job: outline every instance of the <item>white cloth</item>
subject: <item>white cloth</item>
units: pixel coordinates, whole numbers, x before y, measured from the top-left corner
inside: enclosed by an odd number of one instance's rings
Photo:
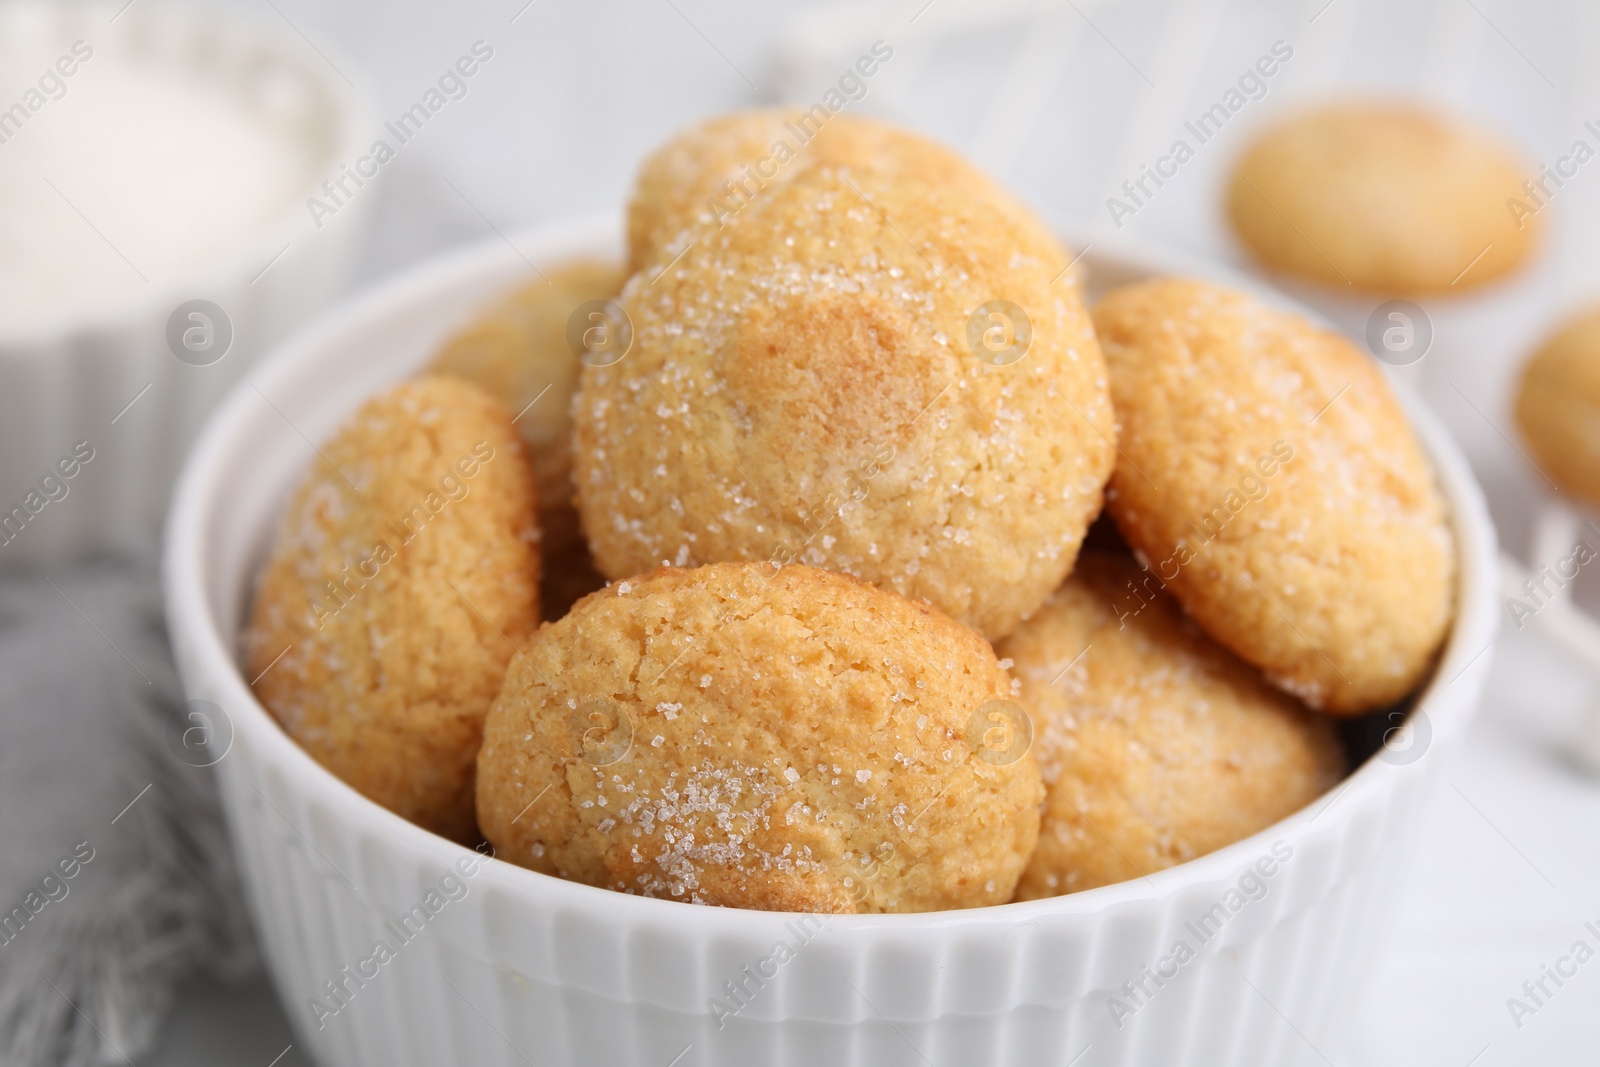
[[[236,976],[253,966],[255,953],[209,771],[196,720],[172,721],[185,712],[166,642],[154,566],[147,560],[98,560],[42,572],[0,571],[0,1062],[12,1067],[76,1066],[125,1061],[149,1047],[167,1011],[174,983],[197,966]]]

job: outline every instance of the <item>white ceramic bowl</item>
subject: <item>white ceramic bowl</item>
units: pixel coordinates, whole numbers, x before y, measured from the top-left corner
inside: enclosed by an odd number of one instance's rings
[[[0,6],[0,37],[12,42],[83,39],[102,56],[113,50],[166,67],[191,70],[302,142],[312,162],[305,186],[290,195],[270,222],[176,274],[73,311],[0,326],[0,523],[0,563],[35,562],[94,549],[135,547],[152,543],[184,454],[212,408],[236,384],[256,357],[319,309],[342,285],[374,193],[365,191],[317,228],[305,203],[323,180],[366,150],[377,127],[367,95],[345,82],[346,61],[337,70],[288,26],[160,0],[94,0],[83,3],[17,3]],[[204,351],[180,361],[168,343],[168,323],[177,308],[196,299],[220,306],[231,327],[232,345],[213,363]],[[55,500],[39,492],[39,484],[82,441],[93,455]],[[48,104],[16,136],[24,137],[53,117]],[[189,149],[199,158],[208,147],[198,142]]]
[[[318,441],[371,392],[419,367],[443,335],[528,269],[519,254],[497,240],[439,260],[339,311],[287,345],[218,411],[191,456],[170,519],[165,565],[169,624],[188,696],[220,705],[232,722],[231,750],[217,763],[226,812],[271,971],[303,1046],[325,1065],[668,1065],[1115,1064],[1315,1064],[1336,1045],[1378,941],[1394,868],[1411,854],[1411,825],[1443,755],[1464,729],[1487,673],[1496,621],[1494,533],[1468,467],[1437,422],[1415,403],[1410,408],[1450,503],[1462,558],[1458,620],[1436,676],[1419,701],[1408,747],[1385,749],[1314,806],[1245,841],[1148,878],[1047,900],[963,912],[821,918],[711,908],[612,893],[485,860],[366,801],[311,760],[257,703],[237,664],[237,633],[279,513]],[[619,227],[602,222],[535,231],[513,242],[537,263],[580,253],[620,254]],[[1150,253],[1095,253],[1085,259],[1092,278],[1119,282],[1158,273],[1208,274],[1244,288],[1260,288],[1212,268]],[[394,921],[423,905],[415,937],[401,937]],[[780,964],[778,941],[797,950]],[[742,1005],[724,983],[743,983]],[[1172,956],[1183,940],[1194,958]]]

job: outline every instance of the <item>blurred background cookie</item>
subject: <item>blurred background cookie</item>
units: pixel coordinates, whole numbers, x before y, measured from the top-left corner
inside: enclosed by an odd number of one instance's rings
[[[1600,506],[1600,309],[1571,320],[1535,352],[1523,368],[1515,400],[1517,424],[1545,472],[1564,490],[1595,506]]]
[[[920,911],[1004,903],[1037,839],[1040,787],[1037,768],[1023,746],[998,754],[968,746],[969,725],[981,708],[1010,697],[1010,682],[983,638],[932,610],[842,575],[803,567],[752,563],[663,570],[616,584],[581,601],[564,620],[544,626],[512,666],[487,722],[478,775],[479,822],[500,859],[597,886],[684,901],[770,910],[838,912]]]
[[[842,571],[933,605],[991,638],[1002,636],[1046,598],[1070,569],[1113,460],[1113,422],[1102,359],[1065,252],[1045,226],[973,170],[960,182],[922,180],[913,169],[890,173],[795,160],[793,178],[762,193],[662,272],[630,278],[622,297],[635,331],[632,351],[612,367],[585,366],[575,413],[576,478],[583,522],[599,570],[617,579],[661,565],[688,566],[724,560],[777,559]]]
[[[440,376],[402,383],[370,400],[327,442],[288,506],[256,593],[243,641],[248,675],[261,702],[313,757],[363,795],[433,832],[468,844],[478,839],[473,810],[474,765],[484,719],[515,649],[537,626],[538,549],[534,481],[523,443],[502,406],[467,382]]]
[[[1267,266],[1335,286],[1398,294],[1445,292],[1486,284],[1516,269],[1531,255],[1541,229],[1534,216],[1542,201],[1531,198],[1522,183],[1533,174],[1513,150],[1493,137],[1419,105],[1387,102],[1328,105],[1290,117],[1261,135],[1238,162],[1227,191],[1227,211],[1236,233],[1250,251]]]
[[[1018,701],[1032,718],[1036,751],[1047,790],[1038,845],[1018,886],[1018,899],[1058,895],[1134,878],[1193,859],[1251,835],[1308,805],[1341,777],[1346,760],[1331,725],[1263,681],[1259,672],[1207,638],[1165,593],[1141,601],[1134,593],[1144,574],[1130,558],[1087,552],[1072,576],[1044,607],[998,647],[1021,685]]]
[[[595,260],[575,260],[533,279],[501,297],[444,344],[430,369],[474,382],[501,402],[511,413],[528,449],[537,479],[543,568],[541,594],[543,618],[557,619],[579,598],[605,582],[594,568],[579,526],[571,477],[571,400],[577,384],[580,361],[567,342],[570,318],[586,302],[616,297],[625,276],[619,265]]]
[[[1119,424],[1120,458],[1108,492],[1107,510],[1150,571],[1155,589],[1165,586],[1212,637],[1264,671],[1270,680],[1321,710],[1348,715],[1386,706],[1414,690],[1430,667],[1452,619],[1456,552],[1440,492],[1404,412],[1372,360],[1343,337],[1242,294],[1195,281],[1159,280],[1113,291],[1095,308],[1095,321],[1108,363]]]

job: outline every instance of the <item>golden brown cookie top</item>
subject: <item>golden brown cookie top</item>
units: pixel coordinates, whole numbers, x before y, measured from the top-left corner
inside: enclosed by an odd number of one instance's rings
[[[1345,338],[1247,296],[1197,281],[1158,280],[1113,291],[1094,314],[1111,373],[1121,453],[1107,505],[1127,541],[1211,636],[1266,672],[1271,680],[1322,710],[1351,714],[1398,700],[1420,683],[1447,631],[1453,611],[1455,547],[1435,478],[1398,401],[1372,360]]]
[[[773,910],[910,911],[1004,903],[1034,842],[1039,794],[1037,768],[1021,749],[1005,761],[977,757],[966,739],[975,712],[1010,695],[1010,683],[984,639],[938,613],[845,576],[804,567],[727,563],[689,570],[665,569],[614,584],[582,600],[564,620],[544,626],[511,668],[488,723],[479,765],[479,819],[502,859],[595,885],[672,899]]]
[[[1018,889],[1022,899],[1073,892],[1144,875],[1197,857],[1249,836],[1304,806],[1335,783],[1344,770],[1344,754],[1330,724],[1264,682],[1259,672],[1207,638],[1165,593],[1146,590],[1137,610],[1123,603],[1144,581],[1144,571],[1127,558],[1087,552],[1066,584],[1000,648],[1021,685],[1018,700],[1034,718],[1038,756],[1047,791],[1040,843]]]
[[[1531,356],[1521,373],[1514,410],[1521,431],[1547,475],[1562,489],[1600,507],[1600,311],[1592,311],[1569,321]]]
[[[534,486],[522,443],[503,408],[479,389],[450,377],[427,377],[394,386],[369,400],[326,442],[288,506],[256,593],[243,642],[247,670],[259,698],[290,734],[320,762],[358,791],[428,829],[464,842],[474,840],[472,772],[483,718],[500,685],[506,662],[537,623],[538,560]]]
[[[1457,291],[1490,282],[1518,267],[1531,252],[1540,232],[1539,200],[1522,187],[1530,172],[1516,153],[1495,138],[1418,105],[1388,102],[1334,104],[1292,116],[1262,134],[1239,161],[1228,190],[1228,214],[1241,240],[1267,265],[1332,285],[1395,294]]]
[[[875,120],[842,114],[826,117],[798,108],[786,107],[732,112],[685,129],[654,152],[642,163],[627,213],[631,271],[659,271],[691,243],[710,236],[757,199],[814,166],[840,167],[855,172],[871,170],[890,178],[915,177],[924,182],[952,187],[975,184],[987,190],[991,184],[959,155],[930,139]]]
[[[1113,459],[1112,418],[1100,354],[1066,255],[1046,228],[993,190],[819,163],[768,190],[720,229],[694,243],[665,272],[631,278],[622,298],[635,326],[634,351],[616,366],[585,369],[575,418],[580,509],[600,570],[617,578],[667,563],[686,566],[718,560],[780,559],[843,571],[932,604],[990,636],[1000,636],[1042,601],[1068,571]]]

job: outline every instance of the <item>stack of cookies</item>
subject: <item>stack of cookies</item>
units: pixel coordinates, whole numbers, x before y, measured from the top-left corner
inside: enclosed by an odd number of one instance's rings
[[[1113,293],[1090,315],[1072,256],[1031,212],[958,156],[916,135],[863,120],[761,110],[718,119],[683,134],[645,162],[629,212],[628,268],[573,262],[502,298],[443,348],[428,373],[372,399],[332,438],[290,504],[257,591],[244,649],[260,700],[307,751],[356,790],[423,827],[537,871],[623,892],[744,908],[828,912],[926,911],[990,905],[1087,889],[1170,867],[1254,833],[1309,803],[1346,772],[1333,718],[1391,708],[1423,685],[1452,619],[1455,547],[1433,474],[1385,380],[1350,342],[1245,296],[1193,281],[1160,280]]]

